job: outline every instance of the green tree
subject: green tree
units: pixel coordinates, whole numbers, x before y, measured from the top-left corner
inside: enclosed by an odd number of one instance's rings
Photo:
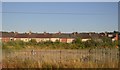
[[[120,40],[118,40],[118,46],[120,49]]]
[[[73,43],[74,44],[76,44],[76,49],[78,47],[79,48],[83,48],[81,49],[85,48],[85,47],[80,37],[79,37],[75,39]]]
[[[80,44],[82,43],[81,37],[80,39],[79,37],[75,39],[73,43]]]
[[[107,37],[103,37],[102,39],[102,43],[104,44],[101,45],[109,47],[113,46],[112,39]]]

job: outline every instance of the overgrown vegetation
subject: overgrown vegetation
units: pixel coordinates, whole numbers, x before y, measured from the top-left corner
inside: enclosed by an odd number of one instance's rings
[[[36,49],[36,53],[34,56],[31,52],[31,50],[27,51],[23,50],[6,52],[7,51],[3,50],[2,61],[2,67],[5,68],[59,68],[57,69],[62,68],[118,68],[119,58],[117,53],[118,53],[120,52],[116,50],[118,49],[111,49],[111,51],[108,47],[106,50],[102,49],[97,49],[97,48],[94,50],[91,51],[95,53],[91,53],[87,52],[90,51],[85,49],[77,50],[64,50],[66,49],[62,50],[42,50],[44,49],[37,51]]]
[[[111,39],[107,37],[103,37],[102,39],[93,39],[83,42],[82,42],[80,38],[76,38],[76,40],[75,40],[71,43],[63,43],[58,41],[54,42],[50,41],[42,42],[35,42],[37,41],[33,39],[28,42],[24,42],[19,40],[17,41],[11,41],[2,43],[3,47],[1,48],[6,49],[12,49],[10,48],[14,49],[18,49],[33,48],[39,48],[46,49],[44,48],[51,49],[76,49],[91,48],[106,47],[107,47],[111,48],[116,46],[117,44],[119,47],[118,42],[120,42],[120,41],[114,41],[113,43]]]
[[[99,39],[94,39],[86,41],[87,42],[82,42],[80,38],[76,38],[72,43],[62,43],[57,40],[56,42],[49,41],[43,42],[36,42],[36,40],[32,39],[32,40],[28,42],[24,42],[19,40],[20,41],[15,41],[5,42],[1,44],[3,45],[2,48],[3,48],[2,55],[3,58],[2,59],[3,65],[2,63],[3,68],[59,68],[57,69],[62,68],[117,68],[118,66],[118,53],[116,49],[109,49],[115,47],[116,45],[120,46],[120,40],[112,42],[110,38],[104,37],[102,39],[98,40]],[[35,48],[39,50],[35,50],[35,52],[34,56],[28,48]],[[96,48],[96,50],[94,49],[91,50],[87,49],[87,50],[83,48]],[[110,47],[106,49],[98,49],[102,47]],[[47,49],[51,49],[49,50],[45,50]],[[56,49],[55,50],[51,50],[52,49]],[[69,49],[70,50],[67,50],[65,49]],[[92,53],[89,52],[91,51]],[[77,49],[79,50],[76,50]],[[81,49],[83,50],[80,50]]]

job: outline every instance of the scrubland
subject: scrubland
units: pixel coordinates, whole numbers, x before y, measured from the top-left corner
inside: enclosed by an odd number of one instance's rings
[[[61,49],[56,50],[58,49],[47,50],[49,49],[45,50],[45,49],[34,50],[34,52],[31,52],[32,49],[20,50],[3,50],[2,55],[3,53],[2,58],[2,64],[3,68],[118,68],[119,58],[119,53],[118,49],[114,48],[111,49],[109,48],[105,49],[78,49],[80,50],[74,49],[74,50],[63,49],[59,50]]]

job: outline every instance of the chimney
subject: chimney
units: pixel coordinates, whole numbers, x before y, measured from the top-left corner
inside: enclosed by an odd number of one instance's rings
[[[116,33],[116,37],[115,40],[118,41],[118,33]]]
[[[19,34],[17,33],[19,32],[14,32],[15,35]]]
[[[107,32],[105,32],[105,36],[107,36]]]
[[[73,35],[77,35],[79,33],[77,32],[73,32]]]
[[[89,36],[93,35],[91,34],[93,33],[89,33]]]
[[[46,32],[44,32],[44,35],[46,35]]]
[[[115,39],[117,43],[116,48],[118,48],[118,33],[116,33],[116,35]]]
[[[61,33],[59,30],[58,34],[60,35]]]

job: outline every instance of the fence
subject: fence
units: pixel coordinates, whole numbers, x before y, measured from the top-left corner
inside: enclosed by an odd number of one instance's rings
[[[90,63],[93,64],[91,63],[102,64],[100,65],[105,64],[113,63],[112,64],[112,66],[108,65],[105,66],[108,67],[106,66],[113,67],[118,67],[119,57],[119,53],[118,49],[83,49],[79,50],[37,50],[31,51],[33,50],[28,50],[22,51],[24,50],[14,51],[7,51],[6,53],[4,49],[3,52],[3,59],[8,58],[13,59],[17,58],[21,60],[22,61],[24,61],[28,59],[31,61],[40,63],[41,64],[49,63],[54,65],[57,64],[59,65],[57,66],[62,66],[60,65],[64,66],[67,65],[68,67],[68,64],[72,66],[72,64],[75,64],[79,66],[77,67],[80,67],[80,63],[89,63],[88,67],[90,67]],[[96,67],[100,67],[102,66],[98,66]],[[114,63],[115,61],[115,65]],[[3,62],[4,64],[4,61]]]

